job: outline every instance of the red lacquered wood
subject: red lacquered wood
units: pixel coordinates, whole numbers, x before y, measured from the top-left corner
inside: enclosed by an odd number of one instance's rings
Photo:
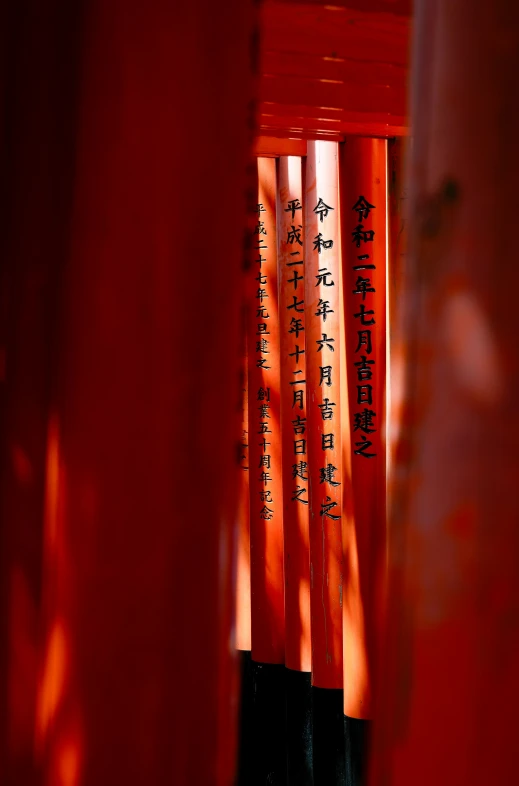
[[[392,14],[404,16],[410,16],[412,9],[412,0],[370,0],[369,5],[363,0],[334,0],[333,7],[345,7],[348,9],[355,9],[363,11],[369,10],[370,13],[385,14]],[[325,6],[331,6],[329,0],[308,0],[304,5]],[[269,0],[273,3],[279,3],[285,5],[295,4],[300,5],[300,0]]]
[[[342,467],[340,413],[340,309],[339,302],[340,280],[338,179],[337,145],[330,142],[309,142],[306,164],[305,211],[305,336],[307,423],[306,441],[308,456],[301,456],[308,464],[310,511],[311,611],[312,639],[312,684],[321,688],[342,688],[342,487],[341,483]]]
[[[375,111],[371,112],[357,112],[348,107],[336,107],[316,106],[286,102],[262,101],[259,105],[259,117],[266,116],[273,116],[277,118],[286,116],[296,118],[301,121],[315,122],[315,120],[327,122],[337,121],[341,124],[355,124],[366,123],[383,125],[392,124],[405,126],[407,121],[405,116],[386,112]],[[324,131],[332,126],[323,126]]]
[[[240,378],[241,408],[242,420],[238,443],[239,469],[237,490],[238,504],[236,517],[237,561],[236,590],[236,646],[238,650],[251,651],[251,592],[250,569],[250,500],[249,477],[250,470],[249,461],[249,423],[248,390],[247,315],[244,310],[244,322],[242,326],[242,365]]]
[[[405,65],[408,61],[408,50],[410,25],[407,17],[387,16],[371,13],[369,9],[358,10],[331,5],[321,8],[303,3],[282,4],[265,2],[260,12],[265,50],[297,52],[330,57],[347,57],[359,61],[359,77],[362,73],[362,62],[373,61]],[[359,82],[359,94],[363,87]]]
[[[270,136],[277,137],[282,133],[287,133],[292,137],[307,141],[312,140],[337,141],[343,139],[342,135],[332,131],[309,130],[302,127],[306,122],[301,123],[299,119],[288,118],[288,119],[281,118],[281,119],[266,116],[261,118],[261,123],[259,127],[260,133],[266,137]],[[313,128],[321,124],[310,123],[309,125]]]
[[[284,133],[296,138],[305,139],[318,139],[334,141],[343,141],[344,136],[369,136],[386,138],[398,136],[406,136],[410,133],[404,117],[393,117],[389,115],[383,115],[341,112],[321,112],[310,107],[306,110],[302,107],[284,107],[278,104],[269,105],[265,104],[261,107],[261,113],[258,120],[260,133],[264,136],[278,136]],[[290,114],[277,114],[286,110]]]
[[[283,442],[283,480],[284,514],[286,664],[288,668],[307,672],[311,670],[309,517],[309,489],[308,474],[301,462],[307,462],[306,445],[308,438],[306,415],[307,409],[305,385],[292,383],[305,378],[306,367],[304,298],[305,294],[304,231],[304,206],[301,157],[281,157],[278,164],[278,266],[280,286],[279,314],[281,359],[281,415]]]
[[[261,9],[262,46],[260,52],[259,98],[264,105],[278,105],[272,110],[261,107],[257,123],[263,134],[267,130],[294,136],[298,129],[309,139],[325,139],[328,132],[387,137],[407,133],[406,93],[410,21],[402,3],[381,2],[376,5],[347,7],[343,5],[265,2]],[[329,121],[341,119],[341,125],[334,128]],[[276,114],[276,120],[271,124],[268,114]],[[335,117],[336,112],[346,113],[348,117]],[[349,116],[353,113],[366,115],[362,118]],[[379,119],[368,115],[387,115]]]
[[[393,139],[388,144],[388,219],[389,223],[388,244],[388,266],[387,303],[389,310],[388,330],[390,366],[388,370],[388,479],[391,475],[391,468],[395,460],[394,451],[397,443],[398,427],[402,419],[402,410],[404,395],[404,377],[405,343],[402,339],[402,319],[404,312],[406,281],[406,261],[409,227],[409,202],[408,189],[405,178],[408,152],[410,148],[406,139]]]
[[[380,60],[365,60],[361,62],[345,55],[341,57],[327,57],[303,52],[267,50],[261,52],[261,63],[263,74],[268,75],[300,77],[315,80],[329,80],[335,83],[351,82],[357,82],[359,75],[359,70],[362,69],[363,85],[385,85],[402,88],[406,85],[407,77],[407,70],[406,65],[381,62]],[[290,45],[287,41],[287,50]]]
[[[230,586],[235,459],[235,395],[238,367],[240,233],[222,237],[222,211],[232,209],[237,226],[242,223],[246,142],[241,132],[247,120],[249,43],[247,3],[232,3],[227,19],[211,3],[182,10],[159,0],[146,4],[116,0],[112,3],[92,2],[84,9],[82,37],[73,50],[81,62],[81,78],[76,80],[68,59],[54,46],[45,56],[57,63],[54,77],[71,79],[79,108],[73,124],[62,123],[57,107],[70,99],[62,87],[53,108],[52,169],[32,168],[30,186],[73,176],[73,188],[65,197],[51,187],[36,204],[25,200],[15,239],[32,238],[43,260],[60,273],[52,315],[59,329],[49,351],[52,386],[49,408],[44,580],[46,585],[45,638],[36,726],[37,758],[44,784],[231,784],[234,759]],[[26,81],[35,88],[31,133],[39,135],[46,108],[41,63],[35,58]],[[224,134],[213,136],[219,154],[205,140],[206,119],[222,111],[230,123]],[[218,184],[218,207],[204,192],[205,183]],[[57,228],[50,239],[39,217],[47,215]],[[72,222],[63,221],[62,204],[72,208]],[[187,79],[177,78],[194,52]],[[35,25],[35,36],[48,35],[48,28]],[[22,258],[27,264],[34,251],[26,248]],[[20,775],[9,783],[28,786]],[[73,42],[75,27],[66,30]]]
[[[519,677],[516,665],[519,657],[519,585],[517,568],[519,507],[517,491],[519,419],[517,401],[519,387],[516,241],[507,207],[515,203],[519,169],[519,119],[514,80],[519,67],[519,15],[517,5],[501,2],[418,2],[414,87],[415,137],[411,159],[409,256],[406,268],[405,326],[400,338],[405,349],[405,386],[392,486],[391,609],[383,700],[384,712],[376,746],[376,767],[372,783],[431,786],[441,780],[446,786],[514,783],[517,778],[516,736]]]
[[[346,108],[355,112],[370,112],[391,113],[395,115],[404,115],[406,105],[406,91],[404,85],[392,86],[385,84],[364,84],[360,91],[357,81],[343,82],[314,79],[300,76],[292,76],[264,74],[261,81],[262,87],[262,100],[277,103],[284,103],[289,99],[290,103],[304,105],[311,107],[331,107]],[[361,69],[356,77],[362,82]]]
[[[254,139],[253,150],[253,154],[259,157],[299,156],[306,156],[307,145],[305,140],[286,138],[278,138],[266,136],[258,136]]]
[[[401,139],[393,139],[388,144],[388,182],[389,240],[388,244],[389,258],[388,302],[390,310],[389,323],[391,327],[396,327],[402,301],[405,283],[405,260],[407,252],[408,233],[409,229],[408,204],[408,190],[405,180],[405,168],[409,151],[406,141]]]
[[[386,234],[387,230],[386,191],[386,141],[366,138],[353,138],[341,146],[342,263],[351,442],[351,467],[354,527],[345,528],[344,546],[345,570],[343,607],[344,615],[344,711],[347,716],[358,718],[373,718],[373,689],[376,661],[376,636],[379,631],[386,542],[386,454],[385,421],[386,365]]]
[[[280,411],[280,365],[276,220],[276,161],[272,158],[258,158],[258,185],[257,212],[251,241],[249,283],[249,363],[248,390],[249,412],[249,456],[251,567],[251,615],[253,660],[263,663],[284,663],[285,649],[284,610],[282,457]]]
[[[0,653],[0,780],[15,786],[36,786],[41,784],[40,762],[35,761],[34,746],[41,638],[43,507],[49,389],[53,378],[48,363],[53,343],[56,310],[59,305],[57,286],[67,245],[66,240],[73,191],[72,156],[75,121],[75,93],[77,89],[78,11],[71,4],[52,0],[43,9],[39,3],[2,3],[0,26],[0,97],[1,101],[0,162],[0,254],[1,432]]]

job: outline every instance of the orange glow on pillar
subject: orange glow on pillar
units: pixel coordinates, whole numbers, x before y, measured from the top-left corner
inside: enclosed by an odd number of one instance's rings
[[[252,235],[250,279],[249,356],[248,398],[249,402],[249,477],[251,504],[250,532],[251,544],[251,615],[252,657],[256,662],[280,664],[285,662],[283,553],[283,496],[281,475],[280,372],[276,228],[276,165],[274,159],[258,158],[258,194],[257,221]]]
[[[248,447],[249,438],[248,429],[248,386],[246,336],[244,334],[243,349],[243,362],[241,371],[240,386],[242,397],[242,417],[239,447],[238,505],[237,510],[237,567],[236,590],[236,649],[250,651],[251,647],[251,616],[250,597],[251,593],[250,578],[250,501],[249,478],[250,473]]]
[[[312,684],[321,688],[342,688],[342,469],[340,411],[340,299],[339,222],[337,144],[328,142],[308,142],[305,205],[305,293],[306,375],[305,396],[307,404],[307,456],[297,456],[307,460],[310,495],[311,620],[312,632]]]
[[[343,605],[344,637],[344,712],[348,717],[370,719],[373,715],[373,686],[377,635],[379,631],[386,541],[386,462],[385,419],[386,367],[386,234],[387,230],[386,191],[386,141],[381,139],[351,138],[341,147],[342,254],[347,368],[350,418],[351,462],[354,527],[344,528],[345,567],[348,579],[345,583]]]

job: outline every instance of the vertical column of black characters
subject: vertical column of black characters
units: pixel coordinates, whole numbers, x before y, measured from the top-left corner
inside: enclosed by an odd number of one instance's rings
[[[306,446],[306,418],[301,414],[305,409],[304,393],[306,381],[299,366],[301,357],[304,353],[304,323],[300,314],[304,314],[304,261],[301,255],[303,246],[301,217],[303,209],[300,198],[288,200],[284,213],[290,213],[291,222],[286,241],[291,248],[290,261],[286,263],[290,277],[287,281],[288,287],[284,304],[288,311],[293,311],[287,332],[294,342],[289,349],[287,360],[292,366],[291,373],[295,378],[288,383],[292,392],[293,426],[293,439],[292,476],[295,487],[290,498],[292,504],[308,505]],[[286,673],[287,740],[287,778],[289,786],[313,786],[312,710],[311,673],[294,671],[287,668]]]
[[[352,431],[354,442],[354,454],[366,459],[375,458],[377,454],[372,448],[373,444],[369,436],[377,430],[375,420],[377,413],[371,408],[373,403],[373,381],[375,370],[375,361],[370,357],[373,351],[372,328],[376,323],[375,309],[366,309],[365,299],[368,293],[375,293],[374,274],[376,267],[371,261],[370,249],[375,237],[375,231],[369,228],[370,214],[377,207],[370,203],[365,196],[360,194],[352,209],[358,216],[352,234],[352,240],[357,252],[357,264],[352,267],[357,276],[352,294],[357,297],[360,304],[353,315],[359,322],[357,333],[357,343],[353,362],[355,370],[357,394],[353,403],[353,416]],[[346,763],[346,786],[361,786],[365,785],[367,748],[369,744],[370,721],[344,716],[345,757]]]
[[[319,469],[319,483],[325,483],[327,494],[326,501],[321,504],[320,516],[334,520],[340,520],[340,516],[331,511],[339,504],[327,493],[341,484],[336,475],[338,470],[334,465],[327,462],[326,451],[335,449],[335,436],[333,424],[329,423],[330,433],[324,433],[324,427],[321,439],[321,448],[324,454],[323,459],[324,466]],[[335,337],[329,335],[325,332],[321,332],[321,338],[316,340],[316,353],[322,353],[321,364],[327,355],[328,364],[319,366],[320,376],[319,386],[332,387],[335,370],[333,366]],[[318,268],[315,287],[335,287],[336,283],[327,267],[323,266]],[[334,238],[325,239],[323,233],[319,232],[313,240],[313,250],[317,251],[319,255],[325,250],[333,248]],[[334,408],[337,404],[325,396],[320,406],[322,421],[334,421]],[[325,203],[320,196],[316,205],[312,210],[319,218],[319,222],[323,224],[329,213],[336,208]],[[322,317],[322,321],[326,324],[327,316],[335,311],[331,309],[329,300],[320,297],[315,316]]]
[[[352,293],[360,299],[358,312],[352,316],[360,321],[361,329],[357,330],[358,340],[355,352],[360,358],[354,361],[357,375],[357,394],[355,404],[362,409],[353,413],[353,432],[359,440],[355,442],[354,454],[368,459],[376,457],[377,453],[369,451],[373,444],[368,436],[376,431],[375,419],[378,414],[371,409],[373,402],[373,378],[375,361],[369,358],[373,350],[372,334],[371,327],[376,324],[375,313],[373,309],[366,310],[365,300],[368,293],[376,293],[373,285],[374,273],[365,271],[376,271],[376,265],[369,263],[370,255],[367,251],[366,244],[374,242],[375,232],[365,226],[365,222],[369,221],[371,212],[377,208],[361,195],[351,209],[358,213],[358,222],[352,233],[352,241],[358,251],[357,258],[359,264],[353,266],[353,270],[358,273],[355,288]]]
[[[342,719],[343,697],[342,689],[319,688],[314,686],[312,690],[313,694],[314,746],[314,778],[315,786],[338,786],[344,783],[344,756]],[[321,503],[320,516],[338,522],[342,516],[333,510],[339,505],[333,498],[334,490],[342,484],[338,478],[339,469],[327,460],[327,450],[335,450],[335,411],[336,403],[326,396],[318,406],[324,423],[321,438],[322,462],[323,466],[319,468],[319,483],[325,483],[326,500]],[[332,388],[336,370],[334,366],[336,337],[328,334],[325,329],[321,334],[321,338],[316,340],[315,352],[320,353],[319,386]],[[319,264],[315,287],[322,287],[323,296],[319,298],[315,316],[322,318],[324,329],[329,315],[335,313],[325,294],[327,288],[339,286],[324,263],[325,256]],[[325,237],[325,220],[334,207],[325,203],[320,196],[313,211],[318,217],[323,231],[318,232],[313,241],[313,249],[320,255],[334,246],[335,239]]]
[[[267,371],[271,368],[269,364],[269,322],[270,316],[266,302],[269,296],[266,288],[268,277],[263,271],[263,265],[267,260],[266,255],[268,248],[265,224],[260,215],[266,211],[262,203],[257,203],[258,222],[253,232],[253,245],[258,252],[258,256],[255,261],[258,266],[256,280],[258,284],[256,295],[256,311],[257,325],[255,345],[255,363],[257,368]],[[260,512],[260,518],[268,521],[274,517],[274,499],[268,486],[272,479],[270,472],[271,468],[271,456],[268,450],[271,444],[267,439],[272,432],[269,426],[270,414],[270,387],[262,386],[257,390],[258,432],[260,439],[259,445],[263,453],[260,457],[259,467],[261,471],[258,479],[263,488],[258,491],[263,506]]]
[[[295,413],[295,418],[292,422],[294,430],[294,454],[297,462],[292,467],[296,488],[293,492],[292,501],[308,505],[307,488],[298,484],[298,479],[308,482],[308,462],[298,457],[307,455],[306,440],[303,436],[306,429],[306,419]],[[300,299],[297,291],[299,283],[304,278],[297,273],[297,265],[303,265],[303,259],[295,259],[286,265],[295,268],[292,278],[287,281],[294,284],[295,294],[291,296],[292,302],[286,307],[296,312],[291,319],[288,334],[294,334],[295,343],[289,357],[294,357],[296,367],[300,356],[306,352],[297,343],[300,333],[304,331],[302,319],[295,314],[304,312],[304,297]],[[335,486],[341,484],[333,478],[338,469],[329,464],[320,469],[320,482],[327,482]],[[287,245],[303,245],[301,237],[302,226],[294,223],[288,231],[287,238]],[[324,239],[321,232],[314,239],[314,249],[320,254],[323,249],[332,249],[334,239]],[[335,286],[335,282],[331,278],[331,273],[323,266],[318,272],[316,285]],[[320,406],[323,420],[332,420],[335,403],[326,398]],[[320,366],[320,383],[331,387],[333,369],[331,365]],[[327,349],[333,352],[334,338],[322,332],[322,338],[317,341],[317,352]],[[294,387],[292,408],[304,410],[304,389]],[[322,222],[332,208],[320,198],[313,210]],[[315,316],[322,316],[325,323],[328,314],[333,313],[328,300],[320,299]],[[323,503],[321,514],[336,519],[341,518],[329,512],[338,504],[329,498],[329,504]],[[322,451],[334,448],[335,434],[323,434]],[[294,220],[296,210],[302,210],[300,200],[293,200],[287,204],[286,212],[291,211]],[[302,371],[296,368],[292,373],[297,378],[288,384],[294,386],[306,384],[306,379],[301,379]],[[300,256],[301,252],[297,247],[290,256]]]
[[[303,229],[302,224],[296,220],[302,216],[302,205],[300,199],[295,199],[288,202],[285,211],[291,213],[292,224],[287,232],[286,244],[292,248],[290,252],[291,261],[286,263],[287,267],[291,268],[292,277],[286,280],[288,284],[293,284],[294,293],[288,297],[287,310],[294,312],[291,318],[288,330],[288,335],[293,337],[294,344],[288,358],[294,358],[293,363],[295,367],[292,371],[294,379],[288,382],[292,390],[293,428],[293,455],[292,474],[296,488],[292,491],[291,503],[308,505],[307,492],[307,487],[299,483],[298,478],[304,482],[308,480],[306,472],[307,462],[299,457],[307,455],[307,443],[304,435],[306,431],[306,418],[300,414],[305,408],[305,401],[304,397],[306,381],[303,377],[303,370],[298,368],[300,356],[305,355],[305,349],[300,346],[299,341],[304,346],[304,338],[299,338],[304,331],[303,319],[297,314],[304,314],[304,277],[301,272],[305,262],[301,256],[303,245],[302,233]]]

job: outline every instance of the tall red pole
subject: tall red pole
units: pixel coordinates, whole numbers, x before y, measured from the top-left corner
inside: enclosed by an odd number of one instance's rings
[[[37,2],[3,3],[0,13],[1,58],[0,67],[1,128],[0,135],[0,326],[1,484],[0,513],[1,523],[0,546],[0,769],[2,781],[15,785],[34,786],[41,783],[40,763],[33,757],[41,638],[43,509],[49,389],[52,375],[49,365],[59,293],[60,272],[67,249],[67,237],[72,199],[77,70],[80,48],[78,38],[78,7],[60,0],[52,0],[43,7]]]
[[[236,552],[237,568],[235,597],[236,601],[236,646],[237,650],[250,653],[251,647],[251,594],[250,571],[250,532],[249,447],[248,375],[248,362],[246,324],[244,319],[242,339],[242,366],[240,370],[241,416],[241,425],[238,442],[239,475],[237,492],[236,533]]]
[[[251,155],[246,168],[246,219],[243,229],[243,261],[240,287],[242,294],[241,357],[239,410],[241,414],[241,426],[238,450],[240,468],[237,487],[238,505],[236,513],[236,587],[235,591],[236,611],[236,647],[240,664],[238,757],[236,776],[238,783],[251,781],[253,769],[252,753],[254,742],[253,717],[252,713],[254,692],[251,658],[252,637],[251,626],[251,570],[250,499],[249,410],[249,398],[248,394],[249,372],[250,307],[252,301],[249,282],[252,258],[251,253],[257,222],[258,184],[258,170],[256,158]]]
[[[305,324],[307,427],[307,452],[310,511],[311,618],[312,630],[312,677],[314,709],[314,772],[317,782],[341,783],[343,761],[342,694],[342,475],[340,388],[340,286],[339,219],[337,143],[309,141],[306,166],[305,283]]]
[[[405,262],[407,251],[409,225],[408,208],[409,198],[405,168],[410,150],[409,139],[398,138],[388,141],[388,218],[389,226],[388,249],[388,275],[387,298],[390,311],[389,316],[390,339],[398,322],[405,284]]]
[[[345,577],[343,599],[344,645],[344,708],[346,735],[347,765],[355,782],[361,775],[364,759],[364,738],[368,732],[366,721],[372,720],[377,637],[381,620],[382,600],[385,572],[386,528],[386,450],[385,430],[386,390],[386,294],[387,194],[386,183],[387,147],[385,139],[351,138],[341,148],[342,250],[347,367],[349,403],[352,498],[354,524],[344,528]]]
[[[280,360],[277,249],[276,230],[276,161],[272,158],[258,158],[258,193],[255,222],[251,238],[251,258],[249,276],[249,359],[248,366],[250,526],[251,560],[251,616],[255,751],[254,776],[265,782],[282,776],[285,770],[284,675],[285,648],[283,545],[283,500],[280,401]]]
[[[251,305],[250,310],[249,362],[248,389],[250,439],[249,444],[251,512],[252,656],[257,663],[284,664],[285,653],[283,565],[283,497],[281,477],[280,378],[276,225],[276,172],[274,159],[258,158],[258,192],[257,219],[253,233],[250,278]]]
[[[238,367],[240,233],[222,234],[222,215],[232,211],[236,225],[242,224],[246,140],[240,130],[246,126],[249,95],[249,4],[232,2],[225,17],[213,3],[181,7],[157,0],[148,3],[95,1],[86,5],[80,44],[68,14],[48,17],[40,5],[24,47],[35,59],[18,69],[17,100],[28,101],[14,177],[21,189],[10,231],[24,293],[15,303],[27,341],[20,366],[12,366],[12,390],[30,395],[28,365],[38,361],[40,314],[29,317],[28,304],[43,301],[60,328],[46,347],[51,382],[48,421],[37,367],[37,391],[29,409],[25,397],[12,398],[12,425],[20,495],[28,505],[27,532],[38,537],[37,495],[42,486],[43,434],[47,433],[45,552],[45,630],[36,718],[36,755],[33,765],[46,785],[231,784],[234,759],[230,587],[235,466],[235,407]],[[31,618],[38,598],[38,555],[23,555],[22,571],[15,578],[16,611],[22,609],[29,638],[36,627]],[[12,786],[28,786],[28,769],[15,761],[17,754],[30,755],[26,736],[6,739],[7,772]],[[40,60],[40,42],[62,28],[82,66],[77,79],[66,48],[49,46]],[[8,500],[4,487],[4,527],[17,542],[22,506]],[[207,116],[226,115],[225,131],[215,128],[207,146]],[[46,144],[35,158],[27,134],[38,137],[44,128]],[[55,303],[44,286],[48,269],[53,278]],[[43,164],[26,171],[23,151]],[[13,695],[22,711],[35,712],[23,697]],[[227,728],[219,730],[217,718],[228,718]],[[23,658],[35,654],[30,640]],[[34,426],[30,445],[24,432]],[[22,717],[23,736],[31,722]],[[218,206],[211,196],[216,183]]]
[[[293,156],[282,156],[278,164],[278,264],[280,287],[281,405],[283,452],[285,607],[286,642],[285,646],[286,682],[287,761],[289,782],[305,784],[312,778],[312,757],[311,676],[312,662],[310,612],[309,491],[308,460],[306,448],[308,441],[307,404],[305,385],[299,381],[306,378],[305,315],[304,207],[302,172],[302,158]]]
[[[381,685],[383,709],[375,753],[373,784],[472,786],[514,783],[517,779],[517,706],[519,702],[519,580],[517,572],[519,504],[518,494],[519,378],[516,240],[512,217],[519,174],[519,111],[515,86],[519,63],[519,8],[503,0],[472,3],[422,0],[417,3],[413,118],[414,134],[410,188],[410,249],[406,275],[406,319],[401,339],[406,351],[404,399],[392,486],[390,567],[391,571],[390,620],[384,660],[389,668]]]
[[[278,231],[280,295],[281,389],[283,440],[284,515],[285,556],[286,664],[291,670],[311,672],[309,520],[307,474],[304,470],[302,479],[299,461],[304,461],[307,454],[300,452],[307,441],[306,403],[302,397],[302,407],[296,390],[303,387],[297,383],[299,378],[304,379],[306,370],[305,351],[304,286],[303,222],[302,163],[298,157],[280,157],[278,172]],[[299,228],[300,245],[294,230],[294,222]],[[295,310],[294,297],[296,305],[303,298],[303,302]]]
[[[406,259],[408,247],[409,221],[409,195],[406,175],[407,159],[409,152],[409,141],[401,138],[392,140],[388,144],[388,273],[387,294],[390,366],[388,370],[387,400],[388,414],[388,481],[392,476],[392,469],[396,458],[394,454],[397,444],[398,426],[402,419],[402,409],[404,401],[405,355],[405,342],[402,329],[406,286]]]

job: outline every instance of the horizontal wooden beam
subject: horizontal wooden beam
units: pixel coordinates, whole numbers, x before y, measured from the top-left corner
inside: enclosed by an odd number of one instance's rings
[[[303,4],[278,4],[266,3],[262,6],[261,17],[262,49],[266,51],[291,52],[323,57],[344,58],[359,61],[359,66],[364,62],[381,62],[404,66],[409,64],[410,21],[405,17],[384,18],[379,15],[332,6],[321,7]],[[362,89],[361,81],[358,89]]]
[[[348,134],[358,135],[377,136],[388,138],[395,136],[407,136],[409,132],[407,117],[378,113],[343,113],[335,119],[307,117],[292,115],[277,115],[269,113],[260,113],[257,122],[260,135],[267,131],[277,136],[315,138],[338,138]]]
[[[311,107],[322,107],[342,109],[359,112],[377,112],[404,115],[406,110],[406,91],[404,86],[397,88],[384,85],[363,84],[360,72],[357,83],[336,83],[323,80],[284,76],[263,76],[259,84],[260,100],[282,104],[286,103],[304,105]]]
[[[406,115],[401,113],[385,112],[379,110],[372,112],[363,112],[355,111],[350,108],[339,108],[304,105],[286,104],[271,102],[261,102],[258,107],[258,116],[277,117],[289,117],[312,121],[316,119],[330,122],[353,121],[362,121],[367,120],[385,123],[390,122],[406,125]]]
[[[312,128],[303,129],[296,127],[287,129],[266,125],[260,125],[258,133],[262,136],[278,136],[283,133],[290,134],[291,139],[321,140],[342,141],[348,136],[364,136],[378,138],[386,138],[405,137],[410,134],[410,129],[406,126],[402,126],[390,124],[353,122],[341,124],[340,131],[330,132],[323,131],[319,128],[311,129]]]
[[[412,11],[412,0],[369,0],[369,12],[377,14],[389,14],[406,17],[411,15]],[[352,10],[365,11],[368,3],[364,0],[305,0],[305,4],[316,6],[330,6],[343,7]],[[266,0],[273,5],[300,5],[302,0]]]
[[[335,82],[354,83],[358,86],[383,85],[395,88],[405,88],[408,76],[408,70],[405,65],[378,61],[360,61],[345,57],[329,57],[306,53],[287,51],[266,50],[261,52],[260,71],[264,76],[281,76],[328,80]]]
[[[259,157],[299,156],[306,156],[307,148],[306,140],[299,138],[283,138],[265,135],[256,137],[253,144],[253,155]]]
[[[265,1],[260,12],[262,32],[258,92],[257,135],[283,138],[340,139],[347,135],[362,135],[387,137],[407,135],[407,84],[411,19],[403,13],[405,4],[399,0],[369,0],[367,12],[364,2],[338,3],[330,0],[330,4],[290,2]]]
[[[343,141],[343,135],[336,133],[332,133],[322,132],[317,129],[315,130],[303,130],[295,128],[287,132],[292,140],[316,140]],[[284,131],[278,128],[266,126],[260,126],[258,134],[265,137],[273,136],[274,137],[279,137]]]

